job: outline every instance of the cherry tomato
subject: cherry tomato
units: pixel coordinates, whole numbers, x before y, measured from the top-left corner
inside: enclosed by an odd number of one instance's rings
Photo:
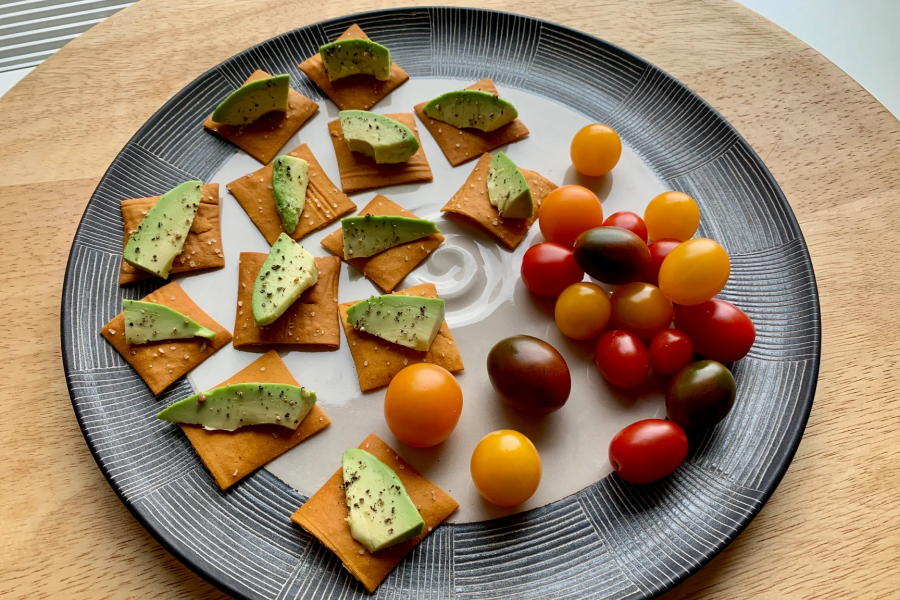
[[[560,295],[568,286],[581,281],[584,277],[584,272],[575,261],[573,251],[568,248],[552,243],[545,242],[534,245],[524,255],[521,270],[521,276],[524,284],[531,292],[541,296],[547,296],[554,297]]]
[[[541,202],[539,210],[539,226],[545,240],[571,248],[578,235],[587,230],[596,227],[600,227],[603,223],[603,212],[601,204],[596,195],[588,189],[577,185],[567,185],[556,189],[552,192]]]
[[[740,360],[748,353],[755,340],[755,328],[750,318],[738,307],[724,300],[714,299],[692,306],[677,306],[675,310],[675,325],[689,335],[697,352],[702,356],[723,363]]]
[[[390,430],[399,440],[413,447],[422,448],[434,446],[444,441],[453,431],[460,417],[463,401],[461,388],[451,373],[442,367],[428,363],[418,363],[405,368],[395,375],[388,387],[385,398],[384,409],[385,419]]]
[[[650,371],[649,354],[640,340],[632,334],[622,330],[610,330],[599,338],[596,350],[596,363],[601,373],[613,386],[621,388],[632,388],[641,384],[649,377]]]
[[[622,329],[632,333],[642,340],[649,340],[659,331],[669,327],[673,313],[673,305],[656,286],[647,283],[635,282],[618,287],[613,293],[610,300],[611,308],[611,321],[615,329]]]
[[[517,335],[498,342],[488,354],[487,363],[488,372],[492,385],[503,401],[514,408],[536,414],[545,415],[556,411],[566,403],[571,389],[571,376],[567,365],[561,354],[552,346],[543,340],[528,335]]]
[[[610,315],[610,302],[606,291],[595,283],[581,282],[572,285],[565,289],[556,302],[554,314],[556,323],[561,332],[568,337],[579,340],[588,340],[600,335],[605,329],[609,321]]]
[[[611,214],[603,223],[603,226],[619,227],[633,232],[646,243],[648,239],[648,235],[646,226],[642,218],[634,212],[626,211],[622,211]]]
[[[615,285],[638,281],[643,278],[648,269],[650,259],[648,248],[640,238],[631,231],[617,227],[597,227],[582,233],[576,240],[574,247],[574,254],[578,265],[592,277],[604,283]]]
[[[613,169],[620,159],[622,148],[621,140],[615,130],[605,124],[591,124],[578,131],[572,141],[570,149],[571,160],[579,173],[589,176],[600,176],[604,175]]]
[[[674,375],[693,361],[694,354],[694,348],[690,337],[685,333],[676,329],[665,329],[654,335],[649,348],[649,354],[652,368],[657,374],[669,376]]]
[[[726,417],[733,406],[736,394],[736,384],[732,375],[725,366],[718,362],[710,360],[702,360],[690,364],[677,373],[670,382],[666,392],[666,406],[668,418],[685,429],[711,427]]]
[[[660,479],[672,473],[685,459],[689,449],[688,438],[684,430],[676,424],[662,419],[647,419],[629,425],[614,436],[609,446],[609,461],[620,477],[626,481],[638,484],[649,483]]]
[[[693,198],[681,192],[671,191],[660,194],[651,200],[644,213],[644,217],[650,240],[656,240],[670,238],[682,241],[688,240],[696,233],[700,218],[699,209]]]
[[[708,301],[721,291],[725,285],[730,274],[730,260],[724,249],[715,241],[703,238],[689,240],[677,246],[664,259],[659,272],[659,287],[669,300],[676,304],[685,305],[694,305]]]
[[[541,479],[542,471],[540,456],[534,445],[525,435],[512,430],[504,429],[490,433],[481,440],[476,447],[470,460],[470,470],[473,482],[480,493],[486,500],[499,506],[510,507],[523,503],[532,496],[537,489]]]
[[[676,247],[682,242],[674,239],[661,239],[651,243],[648,247],[650,254],[650,266],[645,278],[647,282],[658,286],[658,277],[660,268],[665,257]]]

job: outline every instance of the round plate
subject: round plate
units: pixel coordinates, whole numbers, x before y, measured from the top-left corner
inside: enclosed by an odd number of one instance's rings
[[[122,297],[141,298],[162,283],[155,280],[121,288],[117,283],[122,245],[120,200],[157,195],[188,179],[211,180],[237,150],[200,126],[221,99],[255,69],[291,74],[296,90],[323,103],[321,92],[298,71],[296,65],[355,22],[390,50],[412,78],[450,78],[470,83],[489,76],[501,87],[545,98],[588,119],[613,125],[627,145],[667,188],[685,191],[697,199],[701,210],[701,235],[718,240],[732,256],[732,277],[720,296],[739,304],[757,324],[757,341],[749,355],[734,365],[739,397],[728,419],[693,442],[686,463],[673,475],[655,484],[634,487],[611,475],[545,506],[498,519],[440,526],[410,553],[381,585],[374,596],[412,598],[552,597],[557,598],[649,598],[660,594],[700,568],[737,536],[775,490],[798,446],[813,400],[820,358],[820,318],[814,273],[800,229],[784,196],[760,158],[724,118],[678,81],[634,55],[589,35],[533,18],[474,9],[424,8],[369,12],[303,27],[255,46],[206,72],[165,104],[133,137],[111,165],[89,203],[73,242],[65,279],[61,324],[64,367],[76,415],[99,466],[135,517],[175,556],[217,586],[238,598],[363,598],[369,596],[329,550],[287,520],[306,498],[262,468],[226,493],[219,492],[180,430],[155,420],[159,407],[195,392],[186,377],[155,399],[140,378],[97,333],[120,310]],[[444,158],[434,150],[428,154],[433,166]]]

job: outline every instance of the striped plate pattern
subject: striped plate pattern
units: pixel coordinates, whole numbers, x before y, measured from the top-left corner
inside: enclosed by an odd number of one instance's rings
[[[162,107],[138,132],[111,165],[90,202],[75,237],[66,275],[61,330],[67,381],[79,423],[102,471],[141,523],[184,563],[237,598],[360,599],[370,596],[327,549],[289,522],[289,516],[305,499],[262,469],[224,494],[218,490],[178,428],[150,418],[162,404],[193,392],[184,378],[158,400],[99,335],[100,326],[117,313],[123,297],[140,299],[159,283],[147,280],[121,289],[117,284],[122,238],[120,200],[160,194],[188,178],[208,179],[234,151],[233,147],[202,130],[201,123],[225,93],[237,87],[255,69],[291,74],[297,90],[317,100],[323,96],[295,67],[355,21],[386,45],[413,77],[453,77],[465,82],[489,76],[500,84],[544,96],[616,128],[623,138],[671,188],[685,191],[699,200],[703,234],[721,241],[731,255],[734,271],[722,296],[742,306],[755,321],[759,337],[750,355],[732,368],[740,390],[736,406],[727,419],[693,443],[687,462],[672,477],[648,486],[633,486],[612,475],[565,499],[539,509],[491,522],[439,527],[394,570],[373,596],[384,599],[605,598],[650,598],[662,593],[701,567],[734,538],[758,512],[782,477],[799,443],[813,399],[820,358],[820,318],[814,273],[800,229],[777,183],[743,138],[711,107],[672,77],[628,52],[580,32],[523,16],[465,8],[424,8],[370,12],[303,27],[248,49],[199,77]]]

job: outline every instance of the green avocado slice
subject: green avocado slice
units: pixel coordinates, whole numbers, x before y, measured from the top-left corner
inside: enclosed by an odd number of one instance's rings
[[[423,109],[427,116],[459,128],[472,128],[487,132],[493,131],[511,122],[519,116],[516,109],[511,103],[504,99],[487,92],[476,90],[460,90],[446,93],[428,102]]]
[[[445,307],[443,299],[387,294],[358,302],[349,308],[347,315],[348,323],[354,328],[382,338],[390,342],[419,351],[427,351],[439,332],[444,320]]]
[[[521,171],[514,162],[501,151],[492,158],[488,171],[487,182],[490,203],[498,208],[500,215],[505,218],[530,218],[534,216],[534,204],[532,194],[526,179]]]
[[[254,318],[259,325],[270,325],[279,317],[301,296],[304,291],[315,284],[318,279],[318,268],[314,257],[299,244],[282,232],[274,243],[255,280],[252,296],[252,306]]]
[[[159,419],[176,423],[202,425],[205,429],[231,431],[249,425],[271,424],[296,429],[315,404],[317,398],[315,392],[302,387],[286,384],[264,383],[239,383],[199,393],[172,404],[157,415]]]
[[[408,494],[401,480],[393,470],[370,453],[359,449],[349,449],[344,452],[342,459],[343,487],[349,512],[348,521],[352,536],[371,552],[376,552],[420,535],[424,528],[425,523]]]
[[[351,151],[361,153],[374,159],[377,164],[391,164],[407,162],[418,151],[420,144],[414,133],[406,126],[383,115],[367,111],[357,110],[347,110],[339,113],[343,136]]]
[[[130,344],[142,344],[152,341],[158,341],[201,337],[211,340],[215,338],[215,332],[201,325],[189,317],[171,308],[156,303],[123,299],[123,308],[125,327],[126,342]]]
[[[273,111],[286,112],[288,108],[288,100],[290,88],[290,74],[284,74],[257,80],[246,84],[231,93],[214,111],[211,118],[217,123],[236,126],[246,125],[255,121],[264,115]]]
[[[426,237],[440,232],[434,222],[422,219],[398,216],[383,216],[365,215],[344,218],[341,220],[343,239],[343,252],[345,258],[356,258],[372,256],[390,248],[396,246]]]
[[[286,232],[291,235],[297,227],[300,215],[305,207],[306,195],[309,179],[309,164],[305,159],[284,155],[276,158],[273,164],[273,192],[276,208]]]
[[[373,41],[364,39],[344,39],[320,46],[319,51],[328,77],[331,82],[350,76],[360,74],[374,76],[376,80],[387,81],[391,76],[391,54],[389,49]]]
[[[153,207],[149,210],[139,226],[130,236],[123,252],[123,259],[132,266],[163,278],[167,279],[175,259],[182,251],[186,239],[201,201],[203,181],[188,181],[163,194]]]

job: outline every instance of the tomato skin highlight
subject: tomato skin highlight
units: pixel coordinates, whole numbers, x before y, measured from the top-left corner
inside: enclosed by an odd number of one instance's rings
[[[648,249],[650,253],[650,263],[648,271],[645,278],[645,282],[658,286],[658,281],[659,271],[665,258],[677,246],[682,242],[669,238],[664,238],[653,242],[649,244]]]
[[[702,360],[690,364],[677,373],[670,382],[666,392],[666,408],[669,419],[687,430],[698,428],[708,428],[714,426],[728,415],[733,406],[736,394],[736,384],[732,375],[725,366],[718,362],[710,360]]]
[[[697,353],[706,358],[724,363],[737,361],[746,356],[755,342],[756,332],[751,319],[737,306],[724,300],[714,298],[706,302],[690,306],[676,305],[675,310],[675,326],[689,335]]]
[[[612,170],[620,159],[622,148],[621,139],[615,130],[604,124],[595,123],[584,127],[575,134],[570,147],[570,157],[577,171],[584,175],[595,177],[604,175]]]
[[[539,415],[549,414],[563,407],[569,396],[571,388],[571,377],[569,369],[564,358],[552,345],[535,337],[524,335],[518,335],[499,341],[490,351],[487,358],[487,370],[494,389],[504,402],[516,409]]]
[[[601,373],[611,385],[624,389],[633,388],[645,382],[650,375],[650,365],[649,354],[640,340],[634,335],[628,332],[620,330],[612,330],[606,332],[599,338],[596,349],[596,363]]]
[[[474,485],[486,500],[496,505],[506,507],[516,506],[529,499],[538,488],[542,474],[542,467],[540,457],[533,443],[525,435],[513,430],[505,429],[492,432],[483,438],[477,445],[470,460],[470,471]]]
[[[576,185],[566,185],[558,188],[546,196],[542,202],[538,211],[539,218],[538,223],[543,236],[546,241],[556,243],[571,249],[576,238],[583,232],[589,229],[602,226],[603,220],[603,210],[600,201],[592,191],[582,186]]]
[[[614,328],[629,331],[642,340],[650,340],[658,331],[668,328],[672,320],[673,310],[672,304],[657,287],[647,283],[635,282],[620,286],[613,293],[610,299],[611,307],[611,321]]]
[[[428,363],[418,363],[406,367],[394,376],[386,392],[384,404],[384,412],[386,423],[393,434],[402,442],[415,448],[427,448],[441,443],[452,433],[461,415],[463,403],[463,396],[460,386],[451,373],[442,367]]]
[[[654,371],[661,375],[670,376],[674,375],[693,361],[695,350],[690,337],[685,333],[676,329],[664,329],[656,334],[650,343],[649,352],[651,364]]]
[[[575,260],[573,251],[558,244],[546,242],[534,245],[524,254],[521,270],[521,276],[524,284],[532,293],[542,296],[554,297],[559,296],[568,286],[581,281],[584,277],[584,272]]]
[[[660,289],[673,304],[690,305],[699,304],[711,299],[723,289],[730,275],[730,260],[725,250],[715,241],[705,238],[695,238],[681,244],[672,250],[663,261],[658,275]]]
[[[644,221],[647,227],[650,241],[668,238],[676,239],[683,242],[691,238],[696,232],[699,226],[700,217],[699,208],[693,198],[684,193],[675,191],[667,191],[653,198],[645,210]]]
[[[651,483],[669,475],[683,462],[687,455],[689,447],[688,438],[684,430],[676,424],[662,419],[647,419],[632,424],[624,428],[613,437],[609,449],[609,460],[617,474],[626,481],[637,484]]]
[[[647,244],[648,239],[648,234],[646,226],[642,218],[634,212],[626,211],[621,211],[612,214],[603,222],[603,226],[610,227],[619,227],[633,232]]]
[[[584,232],[575,240],[574,253],[577,264],[590,276],[604,283],[616,285],[629,283],[642,280],[649,266],[650,258],[649,251],[645,243],[631,231],[617,227],[597,227]]]

